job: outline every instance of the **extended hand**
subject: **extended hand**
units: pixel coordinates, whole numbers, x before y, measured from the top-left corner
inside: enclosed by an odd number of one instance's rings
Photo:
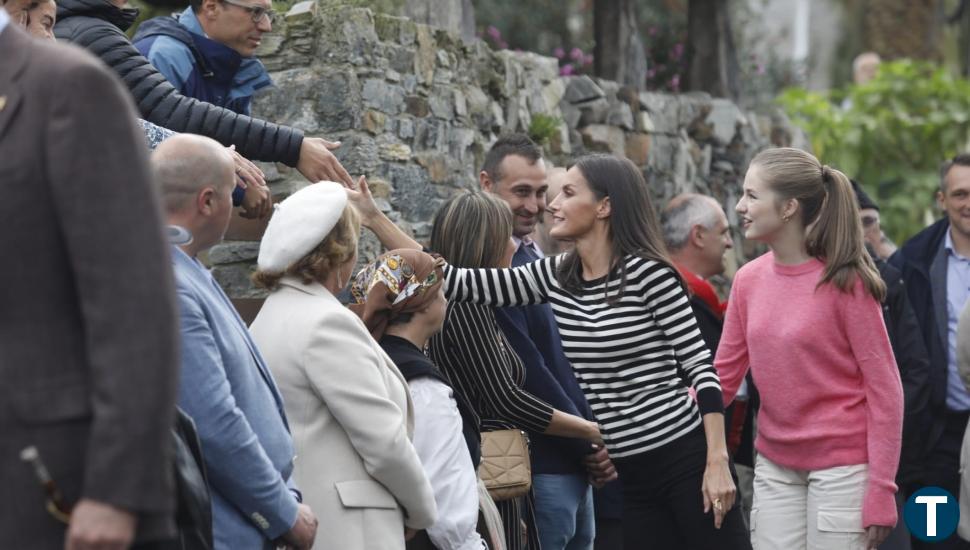
[[[321,181],[332,181],[340,183],[349,188],[354,188],[354,181],[331,151],[340,147],[340,142],[332,142],[319,138],[306,137],[302,143],[297,168],[312,184]]]
[[[583,462],[587,469],[589,482],[593,486],[597,488],[601,488],[607,483],[618,478],[618,474],[614,466],[605,447],[594,446],[595,452],[589,454],[584,457]]]
[[[375,202],[371,194],[365,177],[361,176],[358,180],[357,185],[353,188],[348,188],[346,191],[348,199],[356,208],[361,217],[361,223],[366,227],[371,227],[372,222],[380,217],[382,213]]]
[[[883,541],[888,537],[892,530],[892,527],[884,526],[878,526],[874,525],[866,528],[866,550],[876,550]]]
[[[719,529],[725,516],[733,507],[736,496],[736,488],[730,473],[727,457],[709,461],[704,473],[702,488],[704,508],[705,514],[713,508],[715,528]]]
[[[134,538],[137,519],[134,515],[128,512],[103,503],[83,498],[73,509],[65,543],[65,550],[127,550]]]
[[[227,148],[233,157],[237,179],[237,185],[245,189],[252,185],[266,186],[265,175],[259,167],[238,153],[235,149],[235,145],[231,145]]]
[[[295,523],[289,531],[282,536],[283,540],[292,548],[296,550],[308,550],[312,547],[317,529],[318,521],[309,506],[303,504],[299,504],[297,518]]]
[[[239,214],[244,218],[251,219],[262,219],[266,217],[271,213],[273,204],[270,190],[266,185],[252,184],[246,188],[241,206],[243,211]]]

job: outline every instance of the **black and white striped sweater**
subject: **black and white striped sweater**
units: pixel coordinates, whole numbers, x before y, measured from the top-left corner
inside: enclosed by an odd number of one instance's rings
[[[446,266],[446,294],[449,300],[495,306],[523,305],[548,302],[553,310],[567,357],[598,421],[611,456],[617,458],[632,456],[668,444],[696,428],[701,421],[700,413],[723,411],[720,384],[689,304],[687,295],[673,269],[661,263],[630,255],[625,257],[626,283],[622,296],[612,304],[608,303],[603,279],[584,282],[582,292],[574,294],[561,287],[554,274],[563,256],[550,257],[512,269],[465,269]],[[621,286],[617,276],[613,276],[608,288],[609,296],[615,296]],[[697,391],[697,402],[688,394],[688,383]]]

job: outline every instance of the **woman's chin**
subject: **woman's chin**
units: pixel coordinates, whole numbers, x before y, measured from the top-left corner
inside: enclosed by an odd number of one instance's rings
[[[550,237],[556,240],[567,240],[569,236],[567,234],[561,227],[557,226],[551,228],[549,232]]]

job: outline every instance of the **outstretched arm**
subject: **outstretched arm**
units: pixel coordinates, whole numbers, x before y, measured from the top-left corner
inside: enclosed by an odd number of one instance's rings
[[[369,189],[366,179],[362,176],[358,179],[356,188],[347,188],[348,200],[356,207],[361,217],[362,224],[374,233],[384,248],[388,250],[405,249],[411,249],[422,250],[422,246],[391,221],[378,207]]]

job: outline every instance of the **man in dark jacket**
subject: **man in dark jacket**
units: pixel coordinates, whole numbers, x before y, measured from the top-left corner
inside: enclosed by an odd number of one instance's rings
[[[306,138],[300,130],[250,117],[182,95],[135,48],[124,33],[133,23],[139,13],[136,8],[127,7],[126,0],[59,0],[55,33],[57,39],[72,42],[91,51],[119,75],[131,92],[142,117],[153,123],[177,132],[195,133],[209,137],[225,145],[235,145],[238,152],[248,159],[281,163],[295,167],[310,181],[332,180],[353,188],[353,180],[331,151],[339,146],[339,142],[330,142],[320,138]]]
[[[583,463],[592,450],[588,442],[531,432],[530,437],[537,525],[542,548],[549,550],[563,550],[567,548],[591,548],[595,532],[592,490],[587,481],[587,470]],[[526,368],[525,390],[561,411],[593,420],[592,413],[564,354],[558,329],[549,304],[495,309],[496,320]],[[499,139],[486,155],[479,181],[484,191],[494,194],[508,203],[514,215],[513,237],[518,243],[512,261],[513,267],[539,260],[543,256],[530,236],[545,208],[546,172],[541,149],[525,135],[513,134]]]
[[[923,453],[923,437],[920,420],[926,413],[929,397],[929,360],[912,307],[909,301],[900,271],[880,258],[868,239],[866,246],[879,271],[880,276],[886,285],[887,293],[882,306],[884,320],[904,389],[904,417],[901,455],[896,481],[900,489],[896,499],[901,509],[906,496],[921,482]],[[908,550],[910,546],[909,535],[904,522],[900,521],[881,546],[881,550]],[[863,226],[867,225],[865,217],[878,216],[879,207],[854,179],[852,183],[860,209]]]
[[[970,395],[960,379],[956,364],[956,329],[959,316],[970,294],[970,155],[962,154],[943,165],[937,200],[946,217],[930,226],[912,238],[889,260],[900,271],[929,357],[929,404],[922,418],[912,420],[919,425],[916,430],[924,437],[920,486],[940,486],[955,496],[959,496],[960,448],[970,413]],[[933,544],[932,548],[969,549],[970,544],[955,537]],[[930,547],[914,539],[914,548]]]

